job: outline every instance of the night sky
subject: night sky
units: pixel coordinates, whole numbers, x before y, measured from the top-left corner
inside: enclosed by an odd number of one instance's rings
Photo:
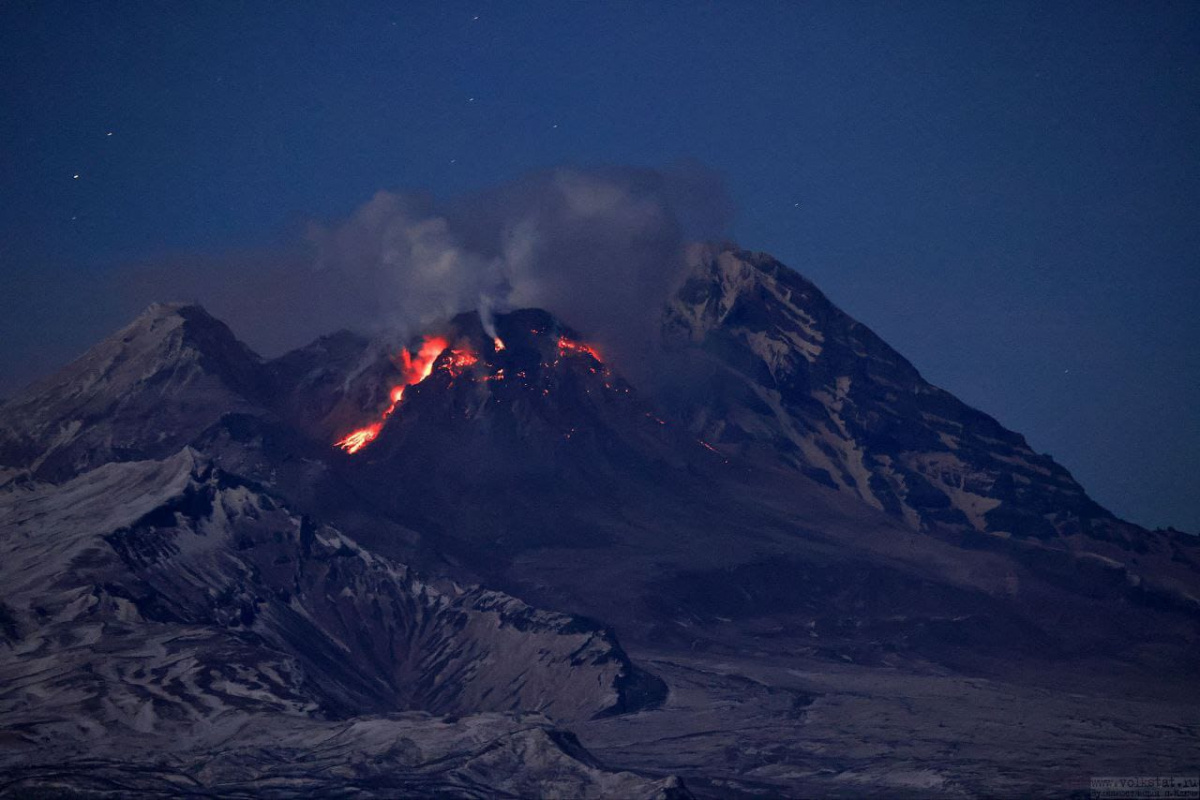
[[[993,415],[1063,463],[1101,503],[1138,524],[1200,529],[1200,3],[773,3],[744,0],[726,3],[515,2],[511,3],[5,3],[0,16],[0,395],[59,366],[138,311],[113,277],[129,264],[288,246],[311,220],[343,220],[380,190],[428,190],[444,198],[477,191],[556,164],[661,167],[692,159],[722,175],[736,213],[727,232],[746,248],[768,251],[800,271],[909,358],[928,379]]]

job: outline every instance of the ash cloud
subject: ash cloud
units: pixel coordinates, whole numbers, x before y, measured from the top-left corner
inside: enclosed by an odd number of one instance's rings
[[[561,167],[531,174],[513,182],[445,202],[423,194],[381,191],[343,221],[310,225],[302,241],[289,248],[236,254],[219,259],[179,259],[166,268],[161,262],[136,268],[137,275],[124,281],[144,301],[169,298],[197,299],[255,348],[270,355],[341,328],[410,336],[462,310],[501,311],[522,307],[543,307],[603,346],[623,367],[634,368],[656,340],[662,307],[680,280],[685,242],[722,235],[731,207],[719,177],[699,164],[685,164],[663,169]]]
[[[684,241],[719,234],[727,220],[729,204],[719,179],[699,166],[689,165],[663,170],[620,168],[589,169],[561,168],[532,174],[518,181],[441,205],[427,199],[382,191],[345,222],[309,231],[317,252],[317,268],[347,277],[362,286],[372,308],[369,316],[388,328],[404,331],[419,329],[459,311],[478,308],[485,313],[521,307],[544,307],[627,360],[654,340],[663,305],[680,280]]]

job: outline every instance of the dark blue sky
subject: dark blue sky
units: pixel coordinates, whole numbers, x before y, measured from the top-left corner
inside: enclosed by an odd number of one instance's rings
[[[743,0],[726,3],[78,3],[4,4],[0,17],[0,392],[63,363],[129,314],[104,278],[121,263],[180,253],[204,253],[290,241],[306,220],[343,218],[379,189],[428,189],[446,197],[515,178],[531,169],[564,163],[657,166],[692,157],[723,173],[737,210],[731,233],[745,246],[769,251],[802,272],[911,359],[928,378],[992,414],[1064,463],[1103,504],[1142,524],[1200,528],[1200,3],[772,3]]]

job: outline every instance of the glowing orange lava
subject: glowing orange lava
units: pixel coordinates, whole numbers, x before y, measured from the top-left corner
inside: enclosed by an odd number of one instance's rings
[[[358,430],[350,434],[336,443],[336,446],[343,448],[346,452],[352,454],[357,452],[376,438],[382,428],[382,421]]]
[[[415,358],[406,350],[402,351],[400,358],[400,364],[404,378],[401,388],[421,382],[431,374],[436,360],[449,346],[449,342],[444,337],[428,337],[424,341]]]
[[[435,369],[444,370],[454,379],[479,362],[478,354],[469,349],[450,349],[450,342],[442,337],[426,337],[415,354],[406,349],[401,351],[397,359],[402,379],[389,390],[389,404],[376,421],[341,438],[334,445],[351,454],[357,453],[377,438],[381,432],[385,422],[395,411],[403,399],[407,388],[420,383],[430,376]],[[609,374],[601,359],[599,352],[593,347],[560,335],[557,342],[558,357],[573,356],[589,356],[601,369],[589,365],[590,372]],[[482,377],[483,381],[500,381],[505,379],[504,369],[497,369],[494,374]],[[498,337],[494,337],[492,342],[496,352],[503,351],[507,345]],[[518,372],[516,377],[525,378],[525,372]],[[543,389],[543,395],[550,393],[548,389]],[[534,328],[534,334],[543,332]],[[611,382],[605,386],[612,389]]]
[[[445,367],[452,375],[456,377],[462,373],[466,368],[478,363],[478,357],[472,352],[468,350],[452,350],[445,363]]]
[[[570,354],[584,355],[588,355],[598,362],[602,361],[601,357],[596,349],[589,345],[571,340],[564,336],[560,336],[557,344],[560,357]]]
[[[443,337],[426,337],[415,356],[406,349],[401,352],[398,361],[402,377],[401,382],[392,388],[389,393],[390,405],[382,412],[379,421],[352,432],[334,444],[350,454],[356,453],[376,438],[382,429],[384,421],[393,413],[400,402],[407,387],[421,382],[431,374],[436,360],[449,347],[449,342]],[[457,355],[465,351],[453,351],[452,358]],[[468,363],[474,363],[474,355],[466,353],[472,360]]]

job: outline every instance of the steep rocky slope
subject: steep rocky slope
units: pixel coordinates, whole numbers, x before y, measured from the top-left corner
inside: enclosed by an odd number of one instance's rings
[[[675,412],[697,432],[727,450],[790,465],[810,477],[918,526],[951,525],[1037,537],[1084,532],[1102,537],[1134,535],[1088,497],[1067,471],[1047,456],[1034,453],[1023,437],[925,381],[911,364],[866,327],[840,311],[815,286],[768,255],[715,246],[695,246],[691,253],[692,272],[668,311],[664,332],[675,349],[694,359],[696,384],[678,394]]]

